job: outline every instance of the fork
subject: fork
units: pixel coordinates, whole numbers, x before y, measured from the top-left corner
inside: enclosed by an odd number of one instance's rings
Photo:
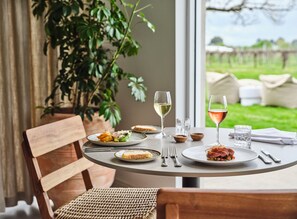
[[[167,167],[168,166],[166,158],[167,160],[168,156],[168,147],[167,150],[164,148],[162,148],[162,155],[161,153],[162,162],[161,166],[163,167]]]
[[[176,147],[174,146],[172,146],[170,156],[173,160],[174,162],[174,166],[177,167],[181,167],[182,165],[179,161],[177,157]]]

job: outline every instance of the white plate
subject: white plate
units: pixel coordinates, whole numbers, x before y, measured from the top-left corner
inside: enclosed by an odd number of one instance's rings
[[[142,126],[154,128],[157,130],[153,130],[141,131],[133,129],[136,127],[134,126],[132,126],[131,129],[134,133],[135,132],[149,134],[156,134],[161,132],[161,130],[159,126],[147,125],[139,125],[137,126]]]
[[[147,136],[144,134],[140,133],[136,133],[132,132],[130,137],[127,142],[101,142],[97,137],[102,133],[92,134],[94,135],[89,135],[87,138],[89,141],[95,144],[103,146],[126,146],[138,144],[147,139]]]
[[[160,156],[161,153],[159,151],[150,149],[140,149],[134,148],[136,149],[131,149],[131,151],[137,150],[144,151],[150,151],[148,152],[152,153],[153,157],[152,158],[142,159],[134,159],[136,160],[126,159],[122,158],[122,154],[127,151],[130,151],[128,150],[122,150],[115,153],[114,156],[118,159],[123,161],[137,163],[144,162],[148,162],[153,160]]]
[[[235,159],[230,161],[215,161],[207,160],[206,151],[209,148],[198,146],[196,147],[192,147],[184,150],[182,153],[183,156],[194,161],[196,161],[202,163],[213,165],[225,166],[232,165],[240,164],[242,163],[251,161],[257,158],[257,153],[251,150],[240,148],[229,147],[234,150],[235,154],[234,152]]]

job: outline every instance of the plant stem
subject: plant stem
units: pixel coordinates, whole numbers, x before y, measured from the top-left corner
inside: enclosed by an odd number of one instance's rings
[[[133,17],[134,19],[135,12],[141,0],[138,0],[135,4],[132,10],[124,36],[120,44],[120,46],[115,53],[112,59],[112,61],[108,66],[105,71],[105,73],[101,80],[99,80],[96,84],[94,91],[91,94],[89,99],[87,103],[84,107],[84,109],[90,104],[92,99],[99,88],[101,83],[106,80],[106,79],[110,74],[110,70],[118,58],[122,50],[126,39],[129,32],[130,27],[132,23]]]

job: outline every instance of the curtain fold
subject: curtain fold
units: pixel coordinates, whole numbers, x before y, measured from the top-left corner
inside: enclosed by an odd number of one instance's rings
[[[0,167],[0,211],[3,210],[3,200],[5,197],[5,203],[7,207],[16,205],[18,200],[25,200],[28,204],[32,203],[32,195],[31,184],[24,161],[21,145],[23,131],[39,124],[41,112],[35,107],[42,105],[46,96],[50,93],[53,79],[57,71],[57,56],[55,51],[49,50],[48,56],[43,56],[43,43],[45,38],[42,18],[38,20],[32,15],[31,6],[31,0],[2,0],[0,6],[0,101]]]

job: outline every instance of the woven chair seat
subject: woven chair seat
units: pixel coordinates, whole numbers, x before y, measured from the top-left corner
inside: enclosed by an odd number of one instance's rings
[[[93,219],[98,218],[107,219],[122,219],[155,218],[156,211],[155,210],[156,206],[157,188],[110,188],[106,189],[94,188],[89,190],[69,203],[63,206],[55,211],[55,218],[60,219]]]

